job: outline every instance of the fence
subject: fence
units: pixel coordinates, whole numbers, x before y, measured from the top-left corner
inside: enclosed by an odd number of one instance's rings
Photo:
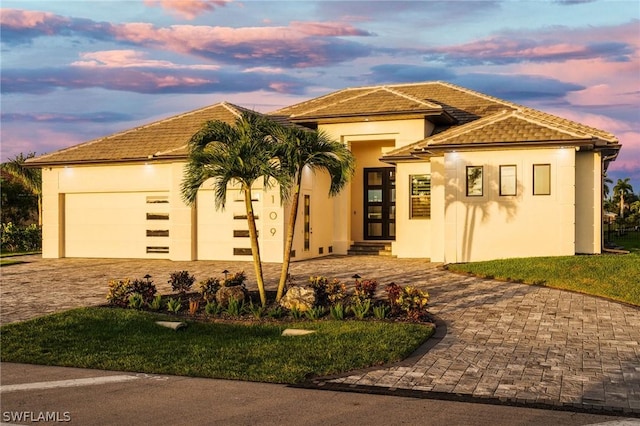
[[[639,248],[640,246],[640,226],[630,227],[622,227],[615,223],[604,223],[604,239],[605,247],[622,247],[626,249]]]

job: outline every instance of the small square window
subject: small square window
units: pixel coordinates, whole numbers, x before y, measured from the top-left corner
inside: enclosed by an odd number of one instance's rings
[[[551,193],[550,164],[533,164],[533,195],[550,195]]]
[[[483,166],[466,166],[466,194],[468,197],[483,196]]]
[[[500,165],[500,196],[513,196],[517,195],[517,178],[516,171],[517,169],[515,165]]]

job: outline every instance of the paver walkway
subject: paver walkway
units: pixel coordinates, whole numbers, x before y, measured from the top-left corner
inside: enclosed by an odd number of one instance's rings
[[[348,280],[355,272],[365,278],[376,278],[383,284],[417,285],[431,294],[430,310],[446,328],[445,337],[412,363],[361,372],[327,380],[332,386],[403,389],[416,392],[438,392],[515,402],[536,403],[592,409],[614,410],[640,414],[640,309],[598,298],[541,287],[474,278],[448,273],[436,265],[417,260],[404,260],[379,257],[332,257],[292,264],[291,273],[295,281],[302,283],[311,275],[324,275]],[[244,270],[252,282],[253,264],[245,262],[174,262],[161,260],[79,259],[44,259],[32,257],[33,262],[2,268],[0,322],[7,323],[70,308],[104,303],[108,279],[152,275],[161,292],[170,291],[167,281],[170,272],[187,269],[199,279],[220,275],[222,270]],[[265,282],[273,288],[279,273],[279,265],[265,264]]]

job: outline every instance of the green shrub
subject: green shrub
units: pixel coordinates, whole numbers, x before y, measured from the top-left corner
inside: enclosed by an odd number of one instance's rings
[[[305,312],[306,317],[311,320],[317,320],[323,316],[326,312],[323,306],[317,306],[310,309]]]
[[[326,290],[327,298],[330,304],[335,304],[342,301],[346,299],[347,295],[347,289],[346,285],[337,279],[333,279],[332,281],[327,283]]]
[[[143,297],[140,293],[132,293],[131,295],[130,293],[128,300],[128,304],[129,308],[135,309],[139,310],[143,308],[145,304]]]
[[[267,309],[259,304],[254,304],[253,301],[250,301],[247,308],[251,314],[252,314],[255,319],[259,319],[263,317],[265,313],[266,310]]]
[[[161,295],[156,295],[153,300],[149,303],[148,302],[149,309],[153,311],[157,311],[161,310],[163,306],[162,297]]]
[[[0,239],[2,252],[23,252],[40,251],[42,246],[42,237],[41,228],[35,224],[24,227],[14,225],[11,221],[6,223],[2,223]]]
[[[178,271],[170,274],[170,278],[168,282],[171,286],[173,291],[176,292],[176,291],[182,294],[188,292],[195,281],[195,277],[189,274],[188,271]]]
[[[335,304],[330,307],[330,314],[333,319],[338,320],[343,320],[344,318],[345,313],[345,309],[343,304],[339,302]]]
[[[177,313],[181,310],[182,306],[182,302],[180,298],[170,298],[167,302],[167,307],[168,311],[173,313]]]
[[[356,280],[354,294],[353,296],[356,303],[363,303],[368,300],[372,300],[375,294],[377,287],[377,280]]]
[[[290,309],[290,313],[293,318],[297,320],[302,318],[303,314],[304,313],[297,308],[295,306]]]
[[[428,303],[429,297],[428,293],[417,288],[409,286],[403,288],[398,300],[398,305],[401,310],[404,311],[409,319],[418,321],[424,318],[427,313],[426,308]]]
[[[358,301],[350,306],[351,311],[357,319],[364,319],[368,314],[371,307],[371,299],[367,299],[362,302],[358,302]]]
[[[128,306],[129,301],[129,297],[131,293],[131,284],[129,279],[120,280],[114,279],[110,280],[108,284],[109,288],[106,298],[109,304],[124,307]]]
[[[380,304],[373,307],[373,313],[375,318],[378,319],[385,319],[390,311],[390,307],[384,304]]]
[[[233,298],[229,299],[228,305],[225,311],[227,314],[233,317],[237,317],[241,316],[243,307],[243,303],[237,299],[236,298]]]
[[[209,301],[205,306],[205,313],[210,316],[216,316],[220,314],[222,310],[222,306],[220,305],[214,301]]]
[[[199,291],[202,297],[206,302],[210,302],[215,300],[215,296],[217,291],[221,287],[220,280],[216,278],[209,278],[199,283]]]
[[[283,309],[279,306],[275,306],[267,311],[267,316],[274,319],[280,319],[284,314]]]

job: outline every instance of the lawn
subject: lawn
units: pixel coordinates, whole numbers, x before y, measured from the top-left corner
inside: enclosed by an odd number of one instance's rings
[[[408,356],[422,344],[435,330],[428,325],[394,322],[368,321],[335,321],[327,320],[278,323],[244,324],[189,322],[187,328],[177,331],[155,325],[154,320],[168,320],[165,315],[127,309],[97,307],[76,309],[19,323],[5,325],[0,328],[1,357],[3,361],[150,373],[282,383],[298,383],[311,376],[323,376],[398,361]],[[284,328],[302,328],[316,330],[314,334],[292,337],[280,336]]]
[[[527,283],[574,291],[587,294],[600,296],[640,306],[640,252],[634,252],[624,255],[595,255],[509,259],[448,265],[448,269],[455,272],[464,272],[479,276]]]

